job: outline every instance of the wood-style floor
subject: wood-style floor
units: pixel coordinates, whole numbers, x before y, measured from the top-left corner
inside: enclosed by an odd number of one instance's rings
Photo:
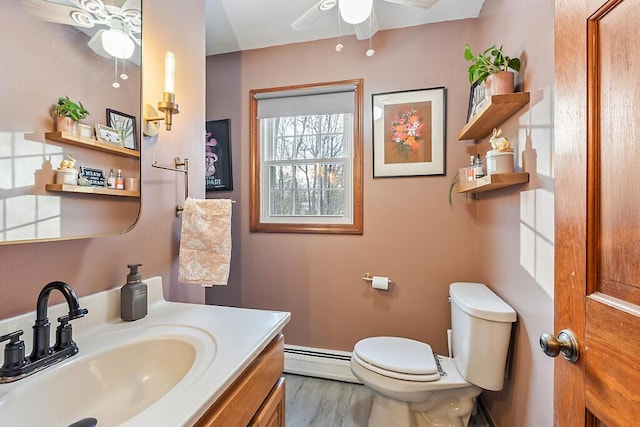
[[[373,399],[373,395],[371,391],[362,385],[303,376],[286,374],[286,427],[367,427],[368,417]],[[489,427],[482,416],[479,414],[470,420],[469,427]]]

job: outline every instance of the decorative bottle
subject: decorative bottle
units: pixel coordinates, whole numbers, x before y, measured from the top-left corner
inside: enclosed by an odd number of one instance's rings
[[[479,179],[485,176],[484,169],[484,167],[481,159],[480,154],[477,154],[475,161],[473,165],[474,177],[474,179]]]
[[[467,182],[470,182],[474,180],[474,156],[470,156],[470,163],[468,167],[466,168],[467,174]]]
[[[116,188],[116,178],[114,174],[114,170],[112,169],[111,168],[107,181],[107,188],[113,189]]]
[[[115,181],[116,185],[116,189],[124,190],[124,180],[123,178],[121,169],[118,169],[117,174]]]

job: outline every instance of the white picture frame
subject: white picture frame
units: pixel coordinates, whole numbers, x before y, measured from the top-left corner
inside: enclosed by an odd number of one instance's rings
[[[97,141],[102,143],[123,147],[123,140],[122,133],[120,130],[104,125],[100,124],[96,124],[96,137]]]

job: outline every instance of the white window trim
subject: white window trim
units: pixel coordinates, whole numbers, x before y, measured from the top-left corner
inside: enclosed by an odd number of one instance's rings
[[[353,220],[353,136],[354,122],[351,115],[346,115],[344,128],[345,132],[345,156],[336,158],[297,159],[285,160],[269,160],[265,159],[267,151],[271,148],[270,144],[273,139],[272,128],[267,121],[261,121],[261,144],[260,157],[261,171],[260,182],[261,188],[270,190],[260,192],[260,221],[266,223],[287,224],[285,223],[306,224],[312,223],[321,224],[351,224]],[[271,193],[270,174],[265,172],[273,165],[323,164],[324,163],[341,163],[344,168],[344,215],[274,215],[270,214]]]

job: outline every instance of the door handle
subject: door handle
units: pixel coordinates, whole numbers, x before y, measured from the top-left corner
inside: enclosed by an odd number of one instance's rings
[[[557,338],[551,334],[547,333],[542,334],[539,339],[539,343],[542,350],[548,357],[556,357],[561,353],[565,359],[572,363],[576,363],[579,359],[580,353],[578,342],[576,336],[571,330],[563,329],[558,333]]]

